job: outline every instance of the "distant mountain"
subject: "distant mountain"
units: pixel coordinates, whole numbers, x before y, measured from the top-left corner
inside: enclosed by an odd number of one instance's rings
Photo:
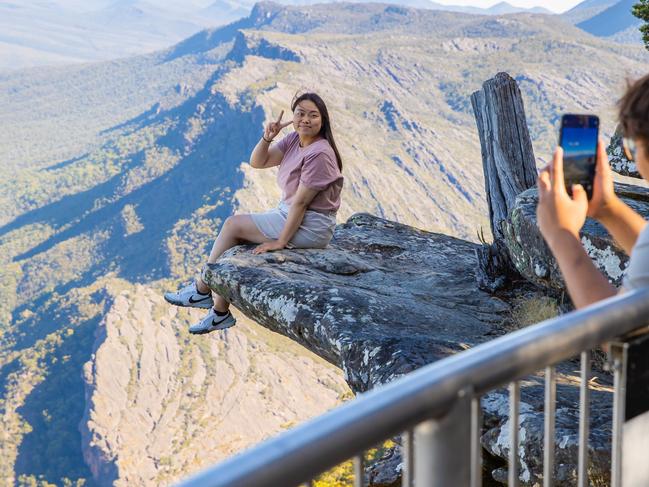
[[[496,4],[488,8],[483,8],[467,6],[460,6],[441,4],[432,1],[424,0],[422,1],[428,5],[422,5],[418,8],[425,8],[448,11],[474,14],[479,15],[501,15],[519,13],[526,13],[549,14],[554,15],[554,13],[549,10],[542,7],[524,8],[514,6],[504,1]]]
[[[184,18],[180,16],[178,11],[169,10],[157,5],[141,0],[118,0],[103,9],[85,14],[84,19],[88,25],[99,25],[108,30],[123,30],[142,33],[143,36],[168,36],[179,39],[187,37],[200,30],[203,26],[197,22],[185,19],[192,18],[185,13]]]
[[[610,7],[616,4],[619,0],[585,0],[565,13],[561,14],[562,18],[572,24],[577,24],[593,17]]]
[[[239,2],[232,0],[217,0],[201,10],[200,11],[199,15],[204,15],[208,18],[228,18],[232,20],[248,16],[252,7],[246,3]]]
[[[486,9],[486,13],[493,15],[499,15],[517,13],[525,12],[527,13],[550,14],[554,15],[555,14],[551,11],[542,7],[524,8],[514,6],[506,2],[501,2],[491,7]]]
[[[641,21],[631,13],[632,8],[637,2],[637,0],[621,0],[598,14],[584,21],[577,24],[578,27],[587,32],[600,37],[609,37],[615,35],[628,29],[637,28],[641,25]]]
[[[207,27],[213,27],[231,22],[249,13],[249,8],[240,8],[236,4],[231,8],[210,7],[204,3],[192,2],[185,4],[174,2],[153,3],[140,0],[117,0],[82,3],[77,1],[59,0],[58,1],[24,2],[5,1],[0,3],[0,70],[11,70],[44,65],[54,65],[115,59],[155,51],[169,46]]]
[[[28,2],[5,0],[0,3],[0,70],[13,70],[42,65],[52,65],[115,59],[153,51],[167,47],[205,28],[223,25],[249,15],[254,3],[250,0],[87,0],[43,0]],[[488,9],[444,5],[428,0],[394,0],[394,4],[409,7],[450,11],[484,15],[499,15],[524,12],[550,14],[548,10],[538,7],[527,9],[515,7],[504,1]],[[282,0],[283,5],[308,5],[322,2],[322,0]]]

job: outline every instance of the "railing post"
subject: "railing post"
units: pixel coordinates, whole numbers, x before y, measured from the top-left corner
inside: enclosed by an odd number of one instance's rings
[[[471,430],[471,397],[467,394],[463,394],[443,418],[424,421],[415,428],[415,433],[414,447],[415,451],[414,466],[414,487],[434,487],[465,486],[470,484]]]
[[[547,366],[545,373],[545,387],[544,410],[544,447],[543,451],[544,455],[543,487],[554,487],[554,482],[555,470],[554,466],[555,462],[555,451],[556,397],[556,372],[554,366]]]
[[[402,473],[402,487],[414,487],[413,481],[414,471],[413,466],[414,444],[414,437],[413,430],[408,430],[402,434],[402,460],[403,464]]]
[[[580,394],[579,423],[579,439],[578,462],[578,487],[588,487],[589,483],[588,467],[589,463],[590,401],[590,392],[589,383],[591,375],[591,351],[585,351],[581,353],[581,371]]]
[[[649,449],[649,333],[642,334],[626,339],[624,343],[615,343],[610,346],[615,367],[614,374],[616,388],[614,402],[614,424],[612,485],[625,486],[641,486],[649,485],[649,464],[646,460],[646,454]]]
[[[611,487],[622,487],[622,432],[624,425],[624,418],[626,391],[627,344],[619,342],[610,343],[610,350],[609,365],[612,365],[612,369],[614,376],[613,417],[612,434],[612,449],[611,472]]]
[[[510,448],[509,450],[508,473],[508,486],[515,487],[519,486],[519,433],[520,399],[520,385],[517,380],[509,384],[509,424],[510,428],[509,433]]]
[[[353,461],[354,481],[354,487],[364,487],[365,484],[364,479],[364,454],[362,453],[354,457]]]

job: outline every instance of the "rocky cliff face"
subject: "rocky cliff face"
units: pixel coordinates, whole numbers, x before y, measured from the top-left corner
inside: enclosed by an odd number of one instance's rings
[[[213,288],[251,318],[269,328],[293,339],[342,369],[349,384],[355,392],[363,392],[440,358],[487,340],[500,333],[500,326],[509,309],[507,302],[476,290],[475,267],[476,244],[439,234],[433,234],[366,214],[357,214],[338,227],[330,246],[325,250],[282,251],[253,257],[244,247],[228,252],[217,263],[205,269],[204,278]]]
[[[98,483],[105,486],[156,485],[165,484],[205,467],[338,404],[349,392],[338,370],[284,338],[266,331],[239,314],[237,326],[227,331],[197,340],[186,332],[186,325],[203,315],[200,311],[189,312],[168,306],[156,291],[140,285],[118,295],[97,330],[93,356],[83,367],[86,386],[86,409],[81,425],[84,457]]]

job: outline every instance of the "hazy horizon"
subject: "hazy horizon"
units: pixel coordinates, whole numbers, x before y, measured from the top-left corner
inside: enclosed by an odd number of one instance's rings
[[[469,6],[481,8],[489,8],[504,1],[516,7],[527,8],[542,7],[557,13],[562,13],[569,10],[583,1],[584,0],[545,0],[541,2],[537,0],[434,0],[438,3],[446,5]]]
[[[451,6],[464,6],[482,8],[489,8],[504,1],[516,7],[527,8],[542,7],[557,13],[562,13],[569,10],[584,0],[547,0],[543,1],[535,0],[432,0],[438,3]],[[85,11],[104,8],[113,3],[109,0],[93,0],[89,1],[71,0],[59,0],[54,3],[70,8]],[[188,2],[192,7],[207,7],[215,2],[211,0],[165,0],[151,0],[146,3],[148,3],[167,8],[171,6],[178,7],[187,6]],[[31,2],[16,2],[27,7]],[[34,6],[40,2],[34,2]],[[328,2],[323,0],[323,4]]]

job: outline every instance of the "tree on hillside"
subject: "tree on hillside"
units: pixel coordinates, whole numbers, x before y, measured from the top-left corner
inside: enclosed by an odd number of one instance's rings
[[[633,15],[639,18],[646,23],[640,27],[640,30],[643,35],[643,40],[647,49],[649,49],[649,0],[641,0],[633,7],[632,11]]]

